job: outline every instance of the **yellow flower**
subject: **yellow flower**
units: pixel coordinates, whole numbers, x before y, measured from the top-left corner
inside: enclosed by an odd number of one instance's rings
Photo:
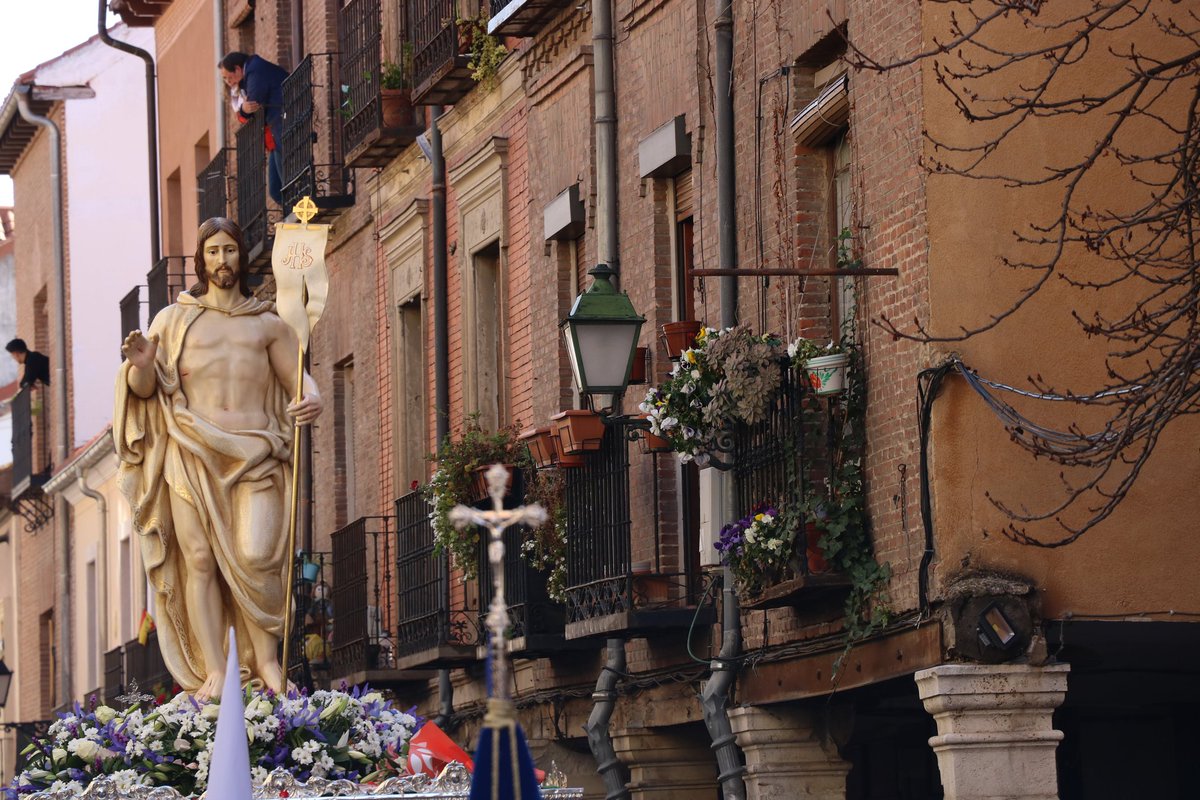
[[[693,350],[689,349],[684,352],[684,356],[685,360],[692,364],[696,364],[696,359]]]
[[[761,521],[765,518],[763,513],[758,513],[755,517],[756,522],[757,521]]]

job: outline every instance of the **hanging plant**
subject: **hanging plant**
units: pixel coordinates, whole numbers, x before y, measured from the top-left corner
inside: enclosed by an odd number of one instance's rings
[[[526,502],[540,504],[547,511],[547,523],[531,530],[521,546],[521,554],[531,566],[547,573],[547,593],[550,598],[562,602],[566,601],[567,560],[566,556],[568,515],[565,499],[566,482],[564,472],[557,467],[535,471],[526,488]]]
[[[490,17],[485,10],[476,16],[466,18],[460,17],[456,20],[460,40],[467,48],[468,62],[466,67],[472,71],[472,77],[486,92],[495,88],[499,68],[508,52],[499,37],[488,35],[487,28]]]
[[[513,470],[522,469],[532,470],[532,461],[527,447],[513,427],[503,427],[493,433],[480,427],[477,414],[469,417],[459,438],[445,437],[437,454],[429,454],[427,458],[436,462],[438,467],[423,491],[432,507],[435,553],[449,552],[466,580],[476,578],[479,541],[479,530],[473,525],[460,530],[456,529],[449,519],[450,512],[456,505],[469,504],[478,500],[473,489],[477,471],[495,463],[501,463]]]
[[[684,350],[666,382],[649,390],[639,409],[647,415],[652,433],[669,441],[683,462],[716,451],[718,436],[738,422],[753,424],[763,419],[780,386],[781,341],[770,335],[752,333],[747,327],[740,326],[721,330],[702,328],[695,338],[695,347]]]

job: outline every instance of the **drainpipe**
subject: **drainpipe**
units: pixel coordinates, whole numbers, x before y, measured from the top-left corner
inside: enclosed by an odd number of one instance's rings
[[[50,153],[49,173],[52,195],[53,260],[52,298],[55,320],[52,348],[54,407],[54,464],[63,465],[67,461],[69,424],[66,362],[67,358],[66,341],[67,336],[63,214],[63,191],[61,171],[62,152],[60,131],[52,119],[34,114],[29,104],[30,84],[16,87],[16,98],[20,115],[26,122],[45,128],[49,137]],[[70,587],[71,545],[65,497],[56,492],[53,502],[57,568],[55,612],[57,640],[56,660],[59,666],[56,693],[60,704],[72,697],[72,623]]]
[[[442,105],[433,105],[430,109],[430,157],[432,176],[434,331],[435,335],[435,410],[436,426],[435,453],[449,432],[450,394],[449,382],[448,279],[446,189],[446,170],[439,121],[442,111]],[[441,728],[448,729],[453,713],[453,690],[449,669],[442,668],[438,677],[440,709],[434,721]]]
[[[593,0],[592,12],[593,59],[597,177],[597,203],[600,211],[597,217],[597,263],[607,264],[619,273],[618,232],[618,204],[616,150],[616,109],[615,105],[612,0]]]
[[[630,800],[630,795],[627,785],[629,778],[626,768],[617,758],[608,727],[615,708],[617,698],[616,685],[626,668],[624,639],[610,637],[607,641],[607,656],[605,665],[602,669],[592,696],[594,702],[593,709],[585,726],[589,747],[598,765],[597,771],[602,777],[606,791],[606,800]]]
[[[105,497],[87,484],[84,472],[80,466],[76,466],[74,472],[80,493],[96,502],[100,519],[99,532],[99,542],[97,556],[97,570],[100,580],[97,616],[99,622],[97,634],[103,651],[109,651],[108,627],[109,574],[108,569],[108,511]],[[87,654],[92,658],[97,654]]]
[[[216,129],[214,157],[222,152],[226,146],[227,111],[228,105],[226,101],[228,96],[228,90],[224,83],[219,70],[214,70],[215,94],[215,111]],[[213,13],[214,50],[218,58],[222,58],[225,53],[225,44],[223,6],[223,2],[213,2]]]
[[[107,0],[99,0],[98,30],[101,41],[107,45],[123,52],[139,57],[145,62],[146,72],[147,139],[149,178],[151,253],[151,264],[155,264],[161,259],[161,252],[159,234],[159,189],[157,145],[155,65],[153,56],[145,50],[125,42],[113,39],[109,33],[106,26]]]
[[[701,700],[702,710],[716,756],[723,796],[727,800],[745,800],[746,791],[743,775],[745,770],[728,715],[729,696],[737,675],[737,659],[741,646],[740,616],[731,568],[725,566],[722,575],[722,642],[718,657],[711,662],[712,674],[705,686]],[[736,268],[738,262],[735,217],[735,165],[732,86],[733,34],[732,0],[716,0],[715,40],[716,86],[715,108],[717,139],[719,266],[724,269]],[[720,279],[721,328],[733,326],[737,321],[737,276],[725,276]],[[732,475],[722,472],[719,486],[726,499],[725,508],[734,509]]]

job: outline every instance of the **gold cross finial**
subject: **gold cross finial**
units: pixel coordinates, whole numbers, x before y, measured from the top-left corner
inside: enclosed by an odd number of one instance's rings
[[[305,195],[292,209],[298,220],[306,225],[317,215],[318,209],[311,197]]]

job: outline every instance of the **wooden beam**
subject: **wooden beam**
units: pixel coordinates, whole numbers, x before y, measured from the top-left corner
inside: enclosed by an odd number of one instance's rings
[[[714,268],[710,269],[689,269],[688,274],[694,277],[720,277],[727,276],[736,277],[793,276],[804,277],[808,276],[819,277],[837,276],[842,277],[867,276],[898,276],[898,269],[892,268],[823,269],[815,269],[805,270],[797,269],[775,268],[747,269],[743,268]]]
[[[943,662],[940,621],[929,621],[917,628],[907,628],[895,633],[857,645],[846,656],[835,680],[833,665],[843,653],[842,648],[792,659],[745,667],[739,672],[737,691],[739,702],[753,705],[789,701],[825,695],[911,674],[920,670]]]

